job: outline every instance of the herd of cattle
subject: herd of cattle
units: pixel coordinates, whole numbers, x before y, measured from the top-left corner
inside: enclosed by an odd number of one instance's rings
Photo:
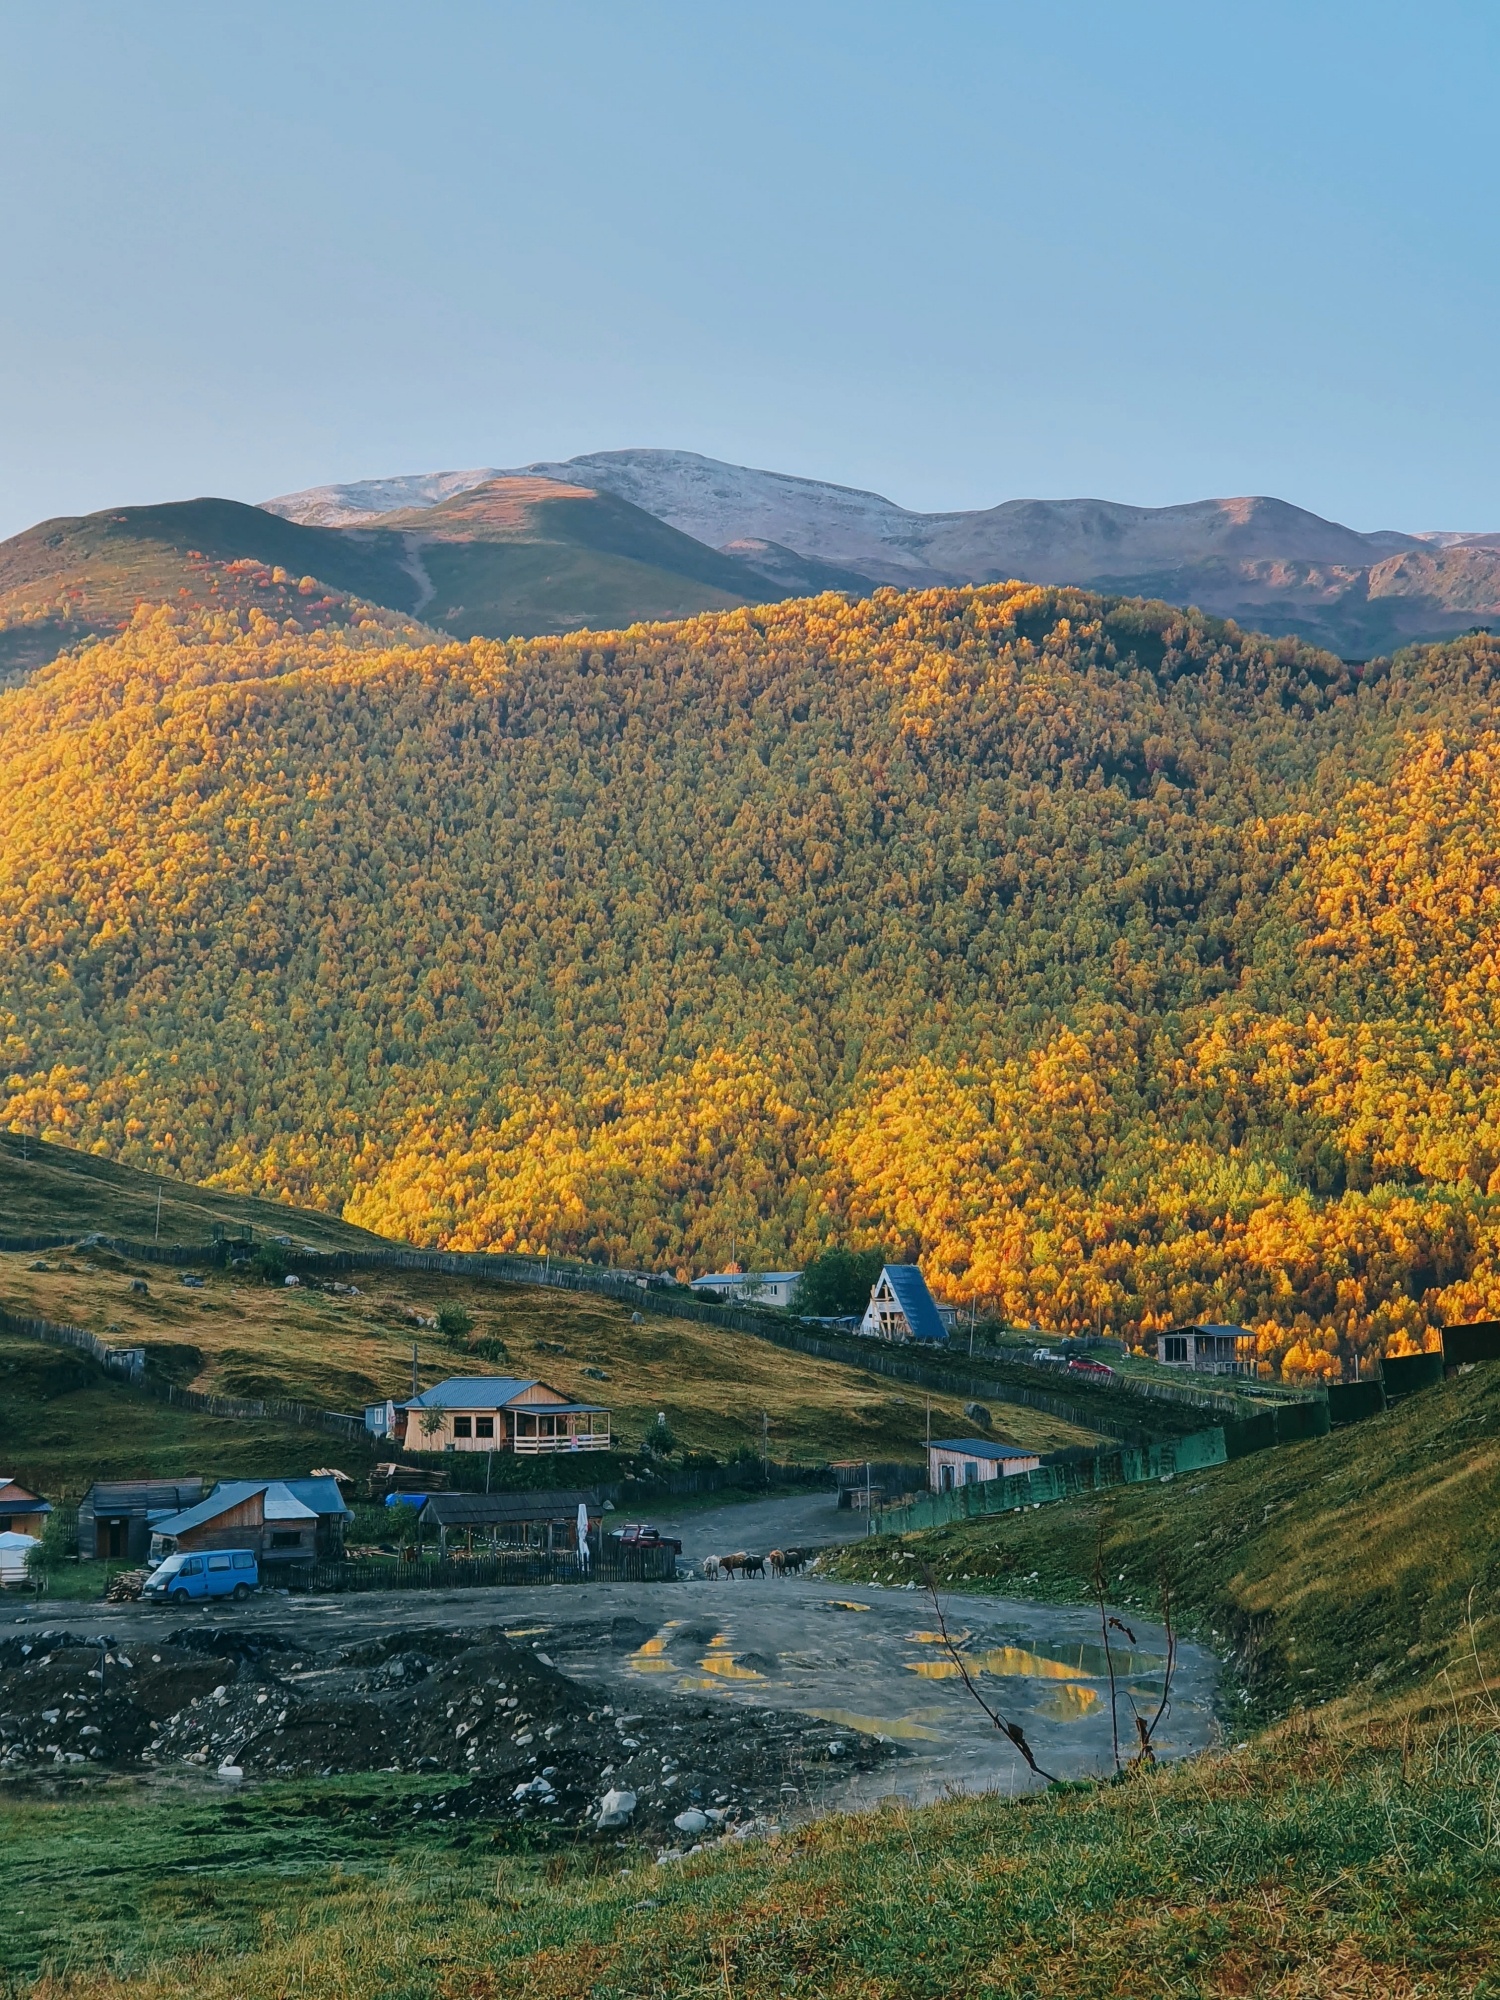
[[[798,1573],[806,1567],[811,1557],[811,1552],[796,1548],[785,1550],[773,1549],[764,1557],[742,1551],[718,1557],[710,1556],[704,1559],[701,1570],[706,1579],[731,1578],[737,1573],[747,1577],[763,1577],[768,1565],[773,1575],[780,1576]]]

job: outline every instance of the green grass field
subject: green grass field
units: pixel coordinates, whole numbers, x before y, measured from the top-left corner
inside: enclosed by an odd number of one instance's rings
[[[417,1842],[389,1832],[391,1809],[424,1781],[371,1779],[273,1785],[229,1796],[205,1781],[155,1787],[122,1780],[66,1801],[23,1796],[1,1807],[0,1870],[4,1973],[33,2000],[378,2000],[651,2000],[707,1994],[735,2000],[946,2000],[960,1992],[997,2000],[1148,2000],[1148,1996],[1268,1995],[1366,2000],[1493,1994],[1500,1967],[1496,1824],[1500,1776],[1492,1728],[1458,1725],[1419,1740],[1377,1725],[1339,1738],[1302,1722],[1245,1749],[1097,1790],[840,1816],[773,1840],[665,1866],[615,1841],[549,1851],[468,1823],[434,1821]]]

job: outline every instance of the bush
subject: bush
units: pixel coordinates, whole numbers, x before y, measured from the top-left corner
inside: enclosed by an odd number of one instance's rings
[[[471,1313],[462,1305],[455,1303],[447,1303],[440,1308],[437,1315],[437,1325],[439,1333],[448,1342],[455,1343],[466,1339],[473,1330],[474,1322]]]
[[[869,1301],[870,1293],[883,1265],[895,1260],[883,1250],[856,1251],[835,1246],[812,1259],[803,1270],[792,1303],[792,1310],[813,1317],[838,1317],[863,1312]]]
[[[659,1412],[655,1421],[646,1434],[643,1445],[644,1451],[653,1456],[667,1458],[676,1447],[677,1441],[663,1412]]]
[[[253,1268],[262,1283],[275,1286],[284,1285],[288,1272],[288,1259],[285,1246],[271,1242],[259,1245],[251,1262]]]

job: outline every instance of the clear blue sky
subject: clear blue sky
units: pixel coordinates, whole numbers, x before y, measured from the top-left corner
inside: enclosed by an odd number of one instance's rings
[[[322,481],[659,444],[873,488],[922,509],[1086,493],[1153,505],[1213,494],[1272,492],[1360,526],[1500,528],[1500,150],[1495,143],[1500,11],[1490,0],[1347,4],[816,0],[380,4],[380,0],[257,0],[256,6],[50,0],[0,14],[0,534],[48,515],[211,491],[251,500]]]

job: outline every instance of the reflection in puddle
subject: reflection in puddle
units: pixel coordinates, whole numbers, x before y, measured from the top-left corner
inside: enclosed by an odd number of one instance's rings
[[[740,1665],[729,1647],[728,1635],[720,1631],[711,1642],[709,1652],[699,1663],[704,1672],[721,1680],[764,1681],[765,1675],[748,1666]]]
[[[508,1639],[514,1639],[544,1635],[552,1629],[549,1625],[537,1625],[532,1627],[520,1628],[504,1628],[504,1636]]]
[[[1018,1647],[1007,1646],[994,1649],[980,1656],[979,1663],[985,1672],[996,1677],[1015,1676],[1072,1680],[1078,1675],[1080,1668]]]
[[[828,1607],[853,1612],[869,1612],[872,1607],[867,1604],[846,1600],[828,1600]]]
[[[682,1621],[672,1620],[628,1657],[626,1664],[631,1671],[637,1673],[669,1673],[677,1670],[665,1654],[673,1632]]]
[[[936,1646],[962,1646],[970,1640],[972,1633],[967,1630],[946,1635],[939,1631],[919,1630],[908,1635],[911,1642]]]
[[[1096,1689],[1076,1684],[1067,1684],[1054,1689],[1037,1707],[1036,1712],[1049,1719],[1065,1722],[1084,1719],[1100,1708],[1102,1697]]]
[[[942,1741],[939,1733],[910,1718],[886,1718],[863,1715],[842,1709],[811,1709],[806,1712],[822,1720],[871,1735],[884,1736],[899,1740]],[[931,1711],[918,1711],[925,1715]]]
[[[997,1677],[1025,1677],[1072,1681],[1079,1678],[1106,1679],[1111,1666],[1102,1646],[1082,1644],[1060,1649],[1061,1657],[1041,1655],[1027,1648],[1010,1645],[993,1648],[980,1654],[962,1653],[963,1664],[971,1674],[984,1673]],[[1131,1678],[1162,1668],[1161,1658],[1140,1652],[1122,1650],[1114,1653],[1113,1664],[1116,1678]],[[950,1656],[938,1660],[906,1662],[908,1670],[930,1679],[958,1678],[959,1664]],[[908,1636],[916,1643],[946,1648],[948,1643],[940,1632],[918,1631]],[[968,1632],[951,1635],[952,1647],[961,1647],[972,1635]]]

